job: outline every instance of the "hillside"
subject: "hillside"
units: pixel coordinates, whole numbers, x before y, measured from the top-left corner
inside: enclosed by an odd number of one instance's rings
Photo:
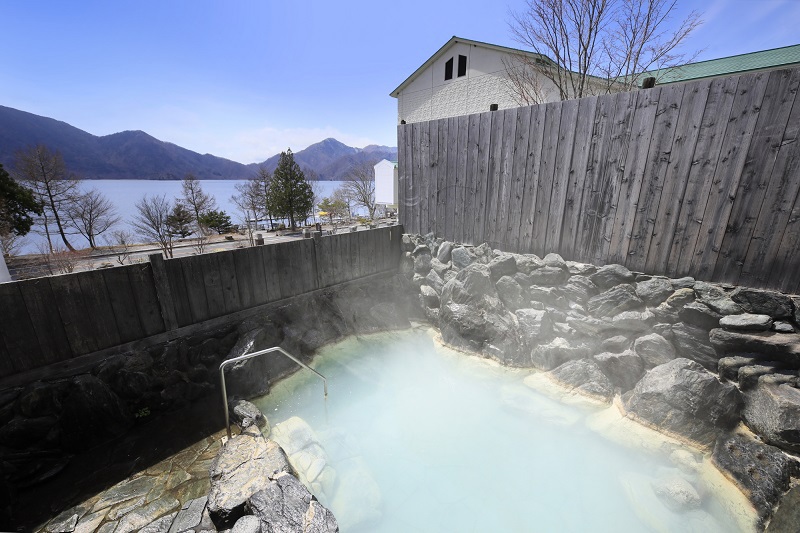
[[[209,154],[201,154],[155,138],[142,131],[126,131],[104,136],[96,136],[63,122],[0,105],[0,161],[7,169],[13,169],[16,150],[37,144],[43,144],[62,153],[68,170],[86,179],[180,179],[189,172],[200,179],[244,179],[254,175],[257,164],[246,165]],[[334,139],[326,139],[294,154],[300,167],[313,170],[321,180],[343,180],[353,165],[364,163],[373,164],[384,158],[396,158],[397,148],[370,146],[363,149],[350,147]],[[279,156],[275,155],[264,162],[270,171],[276,167]]]

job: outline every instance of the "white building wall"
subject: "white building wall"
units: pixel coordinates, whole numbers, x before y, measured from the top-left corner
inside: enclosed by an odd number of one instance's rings
[[[376,204],[389,205],[397,205],[398,199],[397,200],[396,164],[384,159],[376,164],[374,168],[375,182],[375,200]]]
[[[402,120],[410,123],[488,111],[490,104],[498,104],[499,110],[519,106],[507,84],[506,71],[502,58],[512,58],[510,54],[493,49],[457,42],[398,94],[398,122]],[[551,81],[542,76],[542,84],[545,88],[548,102],[558,100],[558,93]],[[458,54],[467,56],[467,74],[461,78],[457,77]],[[452,80],[444,80],[445,64],[450,58],[454,58],[454,76]]]

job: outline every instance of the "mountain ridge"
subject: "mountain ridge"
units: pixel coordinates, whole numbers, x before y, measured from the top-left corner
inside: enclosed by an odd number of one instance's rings
[[[192,174],[199,179],[246,179],[255,175],[260,163],[244,164],[207,153],[201,154],[167,141],[162,141],[141,130],[127,130],[102,136],[96,136],[62,121],[0,105],[0,162],[9,170],[13,170],[16,151],[32,145],[43,144],[52,150],[59,150],[64,158],[67,170],[85,179],[149,179],[160,180],[181,179],[187,174]],[[396,159],[397,148],[372,145],[362,148],[350,147],[333,138],[327,138],[293,154],[301,168],[310,170],[322,181],[342,181],[354,165],[376,163],[382,159]],[[261,163],[271,172],[276,168],[280,155],[276,154]]]

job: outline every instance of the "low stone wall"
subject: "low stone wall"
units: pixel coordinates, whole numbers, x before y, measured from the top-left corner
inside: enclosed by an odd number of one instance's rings
[[[22,488],[45,492],[54,474],[64,468],[74,454],[84,454],[157,417],[183,416],[181,409],[219,392],[219,365],[223,360],[264,348],[279,346],[308,362],[319,347],[354,334],[410,327],[408,317],[419,313],[412,292],[407,290],[407,283],[395,275],[382,275],[317,291],[261,308],[245,318],[172,341],[108,358],[81,374],[33,383],[0,391],[0,453],[2,457],[2,492],[10,498],[0,510],[0,529],[13,530],[24,519],[25,510],[13,507],[14,494]],[[266,393],[271,382],[300,368],[295,362],[278,355],[248,360],[225,371],[229,396],[244,398]],[[219,429],[224,425],[221,406],[204,415],[216,419]],[[50,502],[56,512],[71,502]],[[160,435],[150,435],[151,442],[159,439]]]
[[[401,273],[418,287],[420,302],[430,320],[439,327],[446,344],[499,360],[509,366],[539,368],[559,384],[608,403],[617,396],[630,418],[709,450],[716,465],[742,488],[758,511],[764,526],[769,521],[775,507],[800,474],[800,375],[800,298],[776,292],[708,283],[690,278],[673,279],[633,272],[620,265],[597,266],[563,260],[559,255],[513,254],[491,249],[488,245],[462,246],[429,236],[404,235]]]

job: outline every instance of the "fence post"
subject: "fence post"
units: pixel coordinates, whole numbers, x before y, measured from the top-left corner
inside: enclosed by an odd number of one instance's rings
[[[174,303],[162,253],[148,255],[152,269],[153,277],[157,296],[166,328],[168,330],[176,330],[178,327]]]

